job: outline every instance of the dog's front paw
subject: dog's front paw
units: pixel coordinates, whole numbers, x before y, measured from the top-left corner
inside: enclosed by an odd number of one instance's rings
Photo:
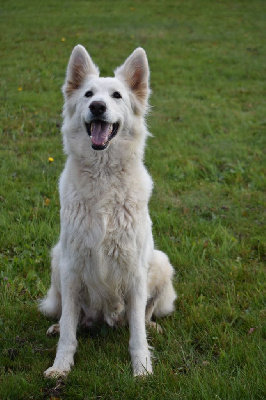
[[[133,368],[133,376],[136,377],[144,377],[153,373],[151,365],[150,367],[146,367],[142,365],[139,365]]]
[[[133,374],[135,378],[136,377],[140,376],[141,377],[146,376],[150,374],[152,374],[152,366],[150,358],[150,357],[149,353],[147,356],[141,355],[132,357]]]
[[[49,367],[44,373],[44,377],[47,378],[51,379],[54,378],[66,378],[70,370],[64,370],[53,367]]]

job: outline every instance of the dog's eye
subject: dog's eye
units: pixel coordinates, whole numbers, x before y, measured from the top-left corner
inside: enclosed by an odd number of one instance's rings
[[[116,92],[113,93],[112,97],[118,99],[122,98],[121,94],[120,93],[116,91]]]
[[[91,97],[93,96],[93,92],[89,90],[89,92],[88,90],[85,94],[85,97],[88,97],[86,98]]]

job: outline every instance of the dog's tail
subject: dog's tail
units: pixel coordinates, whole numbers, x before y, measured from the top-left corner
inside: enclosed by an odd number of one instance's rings
[[[61,296],[60,294],[52,284],[49,290],[46,297],[40,301],[38,307],[39,309],[44,315],[49,317],[60,318],[62,309],[61,304]]]
[[[174,303],[177,296],[174,289],[172,280],[174,274],[174,270],[172,266],[169,261],[168,257],[162,252],[156,249],[154,252],[150,274],[150,285],[156,288],[157,294],[157,299],[153,313],[156,317],[160,318],[173,312],[175,307],[174,308]]]
[[[38,307],[41,312],[46,316],[60,318],[62,310],[61,298],[61,294],[59,290],[60,285],[59,266],[60,256],[61,252],[59,244],[52,249],[52,279],[51,286],[45,298],[40,301]]]

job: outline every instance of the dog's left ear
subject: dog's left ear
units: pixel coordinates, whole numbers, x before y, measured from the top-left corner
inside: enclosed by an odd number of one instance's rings
[[[126,82],[126,83],[142,105],[146,107],[150,91],[149,88],[149,69],[147,57],[144,49],[139,47],[128,57],[122,66],[118,67],[115,71],[115,76],[119,79]]]

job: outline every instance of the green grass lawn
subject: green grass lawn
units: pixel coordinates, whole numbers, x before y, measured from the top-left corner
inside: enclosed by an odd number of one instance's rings
[[[1,90],[0,241],[0,399],[111,399],[250,400],[265,399],[265,225],[265,105],[266,3],[262,1],[161,0],[65,1],[2,0],[0,8]],[[148,142],[145,162],[156,184],[150,207],[156,246],[168,254],[176,270],[175,286],[179,296],[174,314],[160,322],[165,333],[149,332],[149,342],[154,348],[154,375],[143,379],[132,379],[128,345],[129,333],[126,327],[115,330],[102,326],[89,333],[78,331],[79,348],[75,358],[76,364],[66,381],[46,381],[42,372],[53,363],[57,338],[47,338],[45,333],[51,322],[38,312],[36,303],[48,289],[50,269],[50,248],[56,242],[59,232],[59,205],[57,183],[64,164],[60,133],[62,101],[61,90],[69,57],[73,47],[79,43],[86,47],[106,77],[138,46],[144,47],[149,58],[153,93],[151,100],[152,109],[148,119],[149,127],[154,136]]]

